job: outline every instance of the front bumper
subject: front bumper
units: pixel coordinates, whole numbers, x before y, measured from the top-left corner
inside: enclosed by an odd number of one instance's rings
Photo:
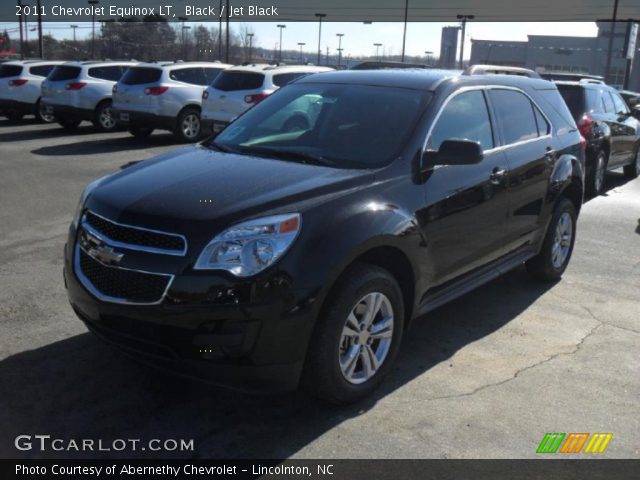
[[[117,108],[113,108],[114,117],[119,124],[127,128],[150,128],[168,130],[172,131],[175,128],[176,118],[172,116],[158,115],[151,113]]]
[[[192,274],[176,275],[163,301],[156,305],[131,305],[112,303],[99,300],[79,281],[74,262],[73,231],[65,250],[64,279],[71,305],[77,315],[96,335],[145,363],[162,368],[179,375],[198,379],[215,384],[251,392],[279,392],[292,390],[297,387],[304,363],[306,349],[313,325],[312,301],[308,299],[309,292],[295,291],[272,278],[265,281],[274,289],[265,295],[264,285],[240,285],[213,272],[205,276]],[[227,297],[234,288],[248,292],[249,299]]]

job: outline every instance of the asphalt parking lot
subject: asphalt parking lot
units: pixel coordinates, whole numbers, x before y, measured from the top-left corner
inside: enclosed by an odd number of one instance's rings
[[[82,189],[91,180],[131,163],[177,147],[171,134],[157,133],[141,141],[124,132],[96,134],[87,123],[72,135],[55,125],[15,124],[0,119],[0,380],[0,458],[69,457],[123,457],[113,452],[75,453],[16,451],[13,438],[21,434],[47,434],[64,439],[165,438],[194,439],[195,452],[160,453],[155,456],[220,458],[532,458],[545,432],[613,432],[613,438],[603,458],[640,458],[640,180],[626,182],[621,173],[609,176],[607,193],[584,204],[573,259],[561,283],[542,286],[529,278],[522,267],[428,315],[406,336],[394,376],[367,402],[347,408],[328,407],[297,392],[282,396],[248,396],[173,378],[133,363],[89,334],[69,308],[62,279],[62,251],[69,222]],[[126,452],[125,458],[152,457],[151,452]]]

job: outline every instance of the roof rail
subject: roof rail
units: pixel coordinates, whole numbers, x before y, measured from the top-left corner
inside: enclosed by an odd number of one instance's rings
[[[496,65],[472,65],[463,72],[463,75],[495,75],[497,74],[522,76],[532,78],[541,78],[537,72],[529,69],[517,67]]]
[[[582,78],[584,79],[580,79],[579,82],[581,84],[604,84],[605,82],[601,80],[592,78]]]

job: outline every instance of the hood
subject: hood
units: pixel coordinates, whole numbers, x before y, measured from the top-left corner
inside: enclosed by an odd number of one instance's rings
[[[310,202],[314,204],[338,192],[355,188],[372,182],[373,175],[370,171],[339,169],[267,158],[224,153],[210,150],[200,146],[189,146],[134,165],[108,177],[91,193],[87,202],[89,209],[117,222],[185,234],[205,226],[207,231],[219,223],[224,226],[255,216],[279,212],[300,211]]]

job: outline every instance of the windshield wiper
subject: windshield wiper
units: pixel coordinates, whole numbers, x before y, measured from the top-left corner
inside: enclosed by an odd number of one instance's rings
[[[221,144],[214,141],[213,141],[206,143],[205,146],[211,149],[213,149],[226,153],[230,153],[237,154],[244,153],[239,150],[233,148],[226,145]]]
[[[278,159],[300,161],[301,163],[328,166],[334,166],[336,162],[321,156],[305,152],[284,150],[265,147],[244,147],[241,152],[249,154],[262,155]]]

